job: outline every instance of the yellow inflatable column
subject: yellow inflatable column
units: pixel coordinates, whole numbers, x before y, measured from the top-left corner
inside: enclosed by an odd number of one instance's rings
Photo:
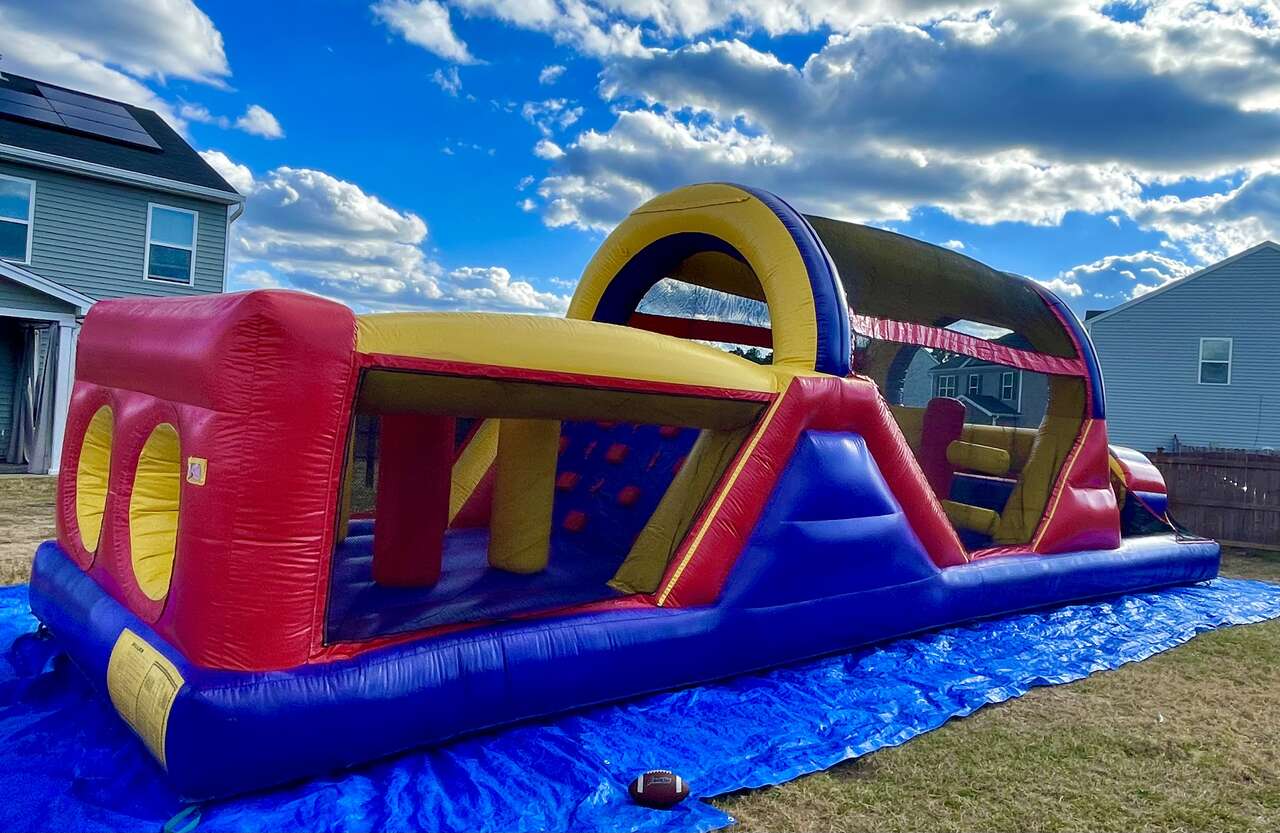
[[[535,573],[545,569],[548,564],[555,478],[559,448],[560,422],[553,420],[502,419],[499,425],[488,556],[491,567],[518,573]]]

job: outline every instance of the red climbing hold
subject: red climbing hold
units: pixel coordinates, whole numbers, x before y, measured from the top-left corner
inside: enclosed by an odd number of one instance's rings
[[[584,512],[577,510],[572,510],[566,514],[563,520],[562,525],[564,529],[570,532],[578,532],[582,530],[586,523],[587,517]]]

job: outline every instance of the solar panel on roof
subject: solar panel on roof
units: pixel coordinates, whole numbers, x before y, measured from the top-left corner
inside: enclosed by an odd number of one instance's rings
[[[33,121],[59,126],[65,126],[61,117],[50,109],[44,109],[6,100],[0,100],[0,114],[6,114]]]
[[[57,102],[61,102],[124,116],[129,116],[128,110],[119,104],[109,102],[90,96],[37,83],[36,87],[45,98],[53,102],[56,110]]]
[[[0,88],[0,100],[4,100],[29,106],[47,110],[52,109],[52,103],[41,96],[29,94],[14,90]]]
[[[77,93],[36,83],[40,96],[0,87],[0,114],[65,128],[85,134],[158,150],[160,146],[137,121],[129,110],[120,105]]]
[[[99,110],[95,110],[64,102],[54,101],[51,108],[56,112],[66,116],[72,116],[95,122],[114,125],[132,130],[138,130],[142,129],[136,120],[126,112],[123,116]]]
[[[94,135],[110,137],[131,143],[159,149],[159,145],[140,127],[136,130],[101,123],[66,114],[60,114],[63,122],[69,128]]]

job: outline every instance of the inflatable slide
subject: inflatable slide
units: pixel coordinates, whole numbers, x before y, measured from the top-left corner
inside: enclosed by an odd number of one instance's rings
[[[1091,343],[1071,311],[1039,284],[890,232],[800,214],[772,193],[710,183],[679,189],[640,206],[609,236],[587,267],[565,318],[436,312],[363,314],[314,296],[274,290],[182,299],[102,301],[83,326],[59,483],[58,538],[37,550],[30,593],[34,612],[190,799],[222,796],[328,771],[488,727],[745,672],[972,619],[1214,577],[1219,546],[1178,529],[1167,516],[1161,475],[1139,452],[1108,446],[1102,381]],[[938,367],[999,367],[1002,390],[956,379]],[[694,299],[673,316],[668,298]]]

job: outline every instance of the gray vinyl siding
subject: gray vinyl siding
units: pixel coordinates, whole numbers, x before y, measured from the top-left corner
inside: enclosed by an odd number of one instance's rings
[[[925,348],[918,348],[912,358],[904,375],[902,391],[899,400],[901,404],[913,407],[925,407],[933,394],[933,383],[929,372],[937,366],[937,362]]]
[[[56,313],[75,313],[75,307],[60,300],[0,276],[0,308],[9,308]]]
[[[221,204],[0,161],[0,173],[34,180],[36,184],[31,264],[23,268],[96,299],[133,295],[160,296],[221,292],[224,281],[227,209]],[[149,202],[193,211],[198,213],[194,286],[143,280]]]
[[[1266,247],[1089,324],[1090,332],[1101,362],[1106,389],[1108,430],[1112,442],[1146,451],[1172,447],[1174,434],[1183,444],[1232,448],[1280,447],[1280,251]],[[1233,344],[1230,382],[1227,386],[1198,384],[1200,338],[1232,338]]]

